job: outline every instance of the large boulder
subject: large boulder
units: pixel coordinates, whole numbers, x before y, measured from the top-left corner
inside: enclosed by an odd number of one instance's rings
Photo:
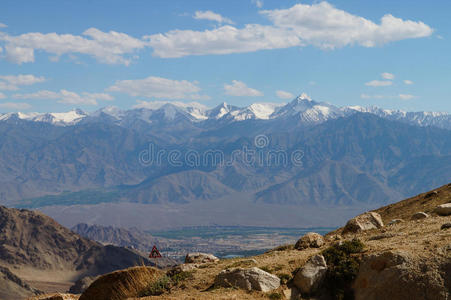
[[[405,253],[389,251],[381,254],[373,254],[364,258],[360,266],[358,275],[354,283],[355,300],[376,300],[381,299],[402,300],[406,299],[413,300],[433,300],[446,300],[449,295],[440,273],[443,267],[432,262],[421,262]]]
[[[211,254],[197,252],[195,253],[188,253],[185,258],[185,263],[205,263],[216,262],[220,260],[215,256]]]
[[[295,245],[295,248],[300,250],[308,248],[318,248],[324,245],[325,242],[323,236],[317,233],[313,232],[309,232],[300,238]]]
[[[190,272],[198,268],[199,266],[199,264],[195,264],[191,263],[192,264],[183,264],[173,267],[167,271],[167,275],[169,276],[173,276],[184,272]]]
[[[451,215],[451,203],[447,203],[437,206],[434,210],[434,212],[441,216],[446,216]]]
[[[350,233],[355,233],[361,231],[380,228],[384,226],[381,216],[377,213],[373,212],[367,212],[352,219],[348,221],[345,227],[343,232],[345,233],[352,232]]]
[[[216,287],[232,287],[244,289],[249,291],[251,290],[255,290],[264,292],[268,292],[278,288],[280,285],[280,279],[276,276],[255,267],[252,268],[244,269],[243,268],[227,269],[220,272],[216,277],[214,283]]]
[[[315,292],[320,286],[323,281],[327,271],[327,265],[325,259],[322,255],[315,255],[310,258],[306,263],[296,274],[293,281],[294,285],[299,288],[302,293],[306,294],[310,294]]]
[[[141,266],[143,267],[134,267],[123,270],[116,271],[99,277],[86,289],[80,297],[79,300],[99,300],[124,299],[136,297],[151,283],[157,281],[164,273],[156,268]]]

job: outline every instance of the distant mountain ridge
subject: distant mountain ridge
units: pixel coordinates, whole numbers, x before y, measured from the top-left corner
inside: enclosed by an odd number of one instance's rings
[[[223,103],[213,108],[195,102],[191,103],[157,101],[151,102],[140,102],[135,109],[123,110],[113,106],[102,108],[89,114],[77,109],[64,113],[14,113],[0,114],[0,122],[17,119],[35,122],[44,122],[59,126],[70,126],[82,122],[92,122],[106,120],[113,121],[118,124],[128,124],[133,120],[138,119],[151,124],[157,120],[175,120],[179,117],[185,118],[191,122],[196,123],[209,121],[236,122],[248,120],[275,120],[286,119],[305,124],[318,124],[328,120],[351,115],[357,112],[363,112],[373,114],[383,118],[400,121],[419,126],[435,126],[440,128],[451,129],[451,114],[443,112],[408,112],[400,110],[389,110],[376,107],[346,106],[340,108],[328,103],[314,101],[307,94],[302,94],[289,103],[254,103],[245,107],[238,107]]]
[[[0,120],[0,203],[22,208],[45,208],[45,212],[56,218],[50,210],[72,215],[57,219],[70,227],[81,222],[90,223],[93,218],[103,218],[103,211],[88,218],[90,212],[125,205],[133,213],[132,205],[149,205],[155,223],[166,226],[188,226],[197,224],[181,222],[186,218],[195,220],[196,213],[204,215],[207,225],[216,224],[217,217],[208,217],[210,212],[221,213],[216,207],[224,205],[224,209],[238,209],[246,205],[251,218],[239,213],[229,212],[241,218],[229,223],[225,215],[220,225],[256,225],[261,223],[247,221],[261,215],[260,208],[271,205],[281,210],[304,209],[318,210],[327,207],[358,209],[380,206],[446,183],[451,176],[451,130],[445,129],[449,115],[437,113],[391,113],[375,108],[337,108],[329,104],[316,102],[303,95],[286,105],[251,106],[245,109],[223,104],[209,111],[198,105],[154,103],[152,109],[141,108],[125,111],[110,107],[84,117],[70,126],[60,126],[45,122],[34,122],[18,118]],[[99,225],[140,226],[125,219]],[[311,220],[301,226],[319,226],[321,223]],[[177,215],[175,223],[171,216],[163,217],[166,212]],[[64,210],[64,206],[80,209],[79,214],[71,209]],[[271,227],[281,221],[274,217]],[[253,154],[250,161],[243,153]],[[91,210],[82,212],[86,205]]]
[[[0,280],[0,298],[15,299],[20,295],[24,297],[38,292],[31,287],[31,282],[36,283],[41,282],[70,283],[86,276],[94,276],[137,265],[156,265],[139,253],[132,250],[115,246],[104,246],[96,242],[86,239],[64,227],[43,213],[26,210],[19,210],[0,206]]]

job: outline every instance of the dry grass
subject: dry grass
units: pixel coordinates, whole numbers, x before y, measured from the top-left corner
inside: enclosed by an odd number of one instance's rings
[[[152,282],[156,280],[164,274],[161,271],[151,267],[139,266],[141,267],[134,267],[123,270],[113,272],[102,276],[95,280],[81,296],[79,300],[120,300],[135,297]]]
[[[436,189],[437,193],[426,193],[377,210],[382,216],[385,223],[395,218],[403,218],[405,222],[381,228],[358,233],[345,235],[340,239],[351,240],[356,237],[365,244],[364,254],[375,253],[380,253],[391,250],[403,251],[414,257],[427,260],[445,260],[451,258],[451,230],[439,230],[442,224],[451,222],[451,216],[441,217],[432,213],[430,218],[414,221],[409,218],[414,212],[423,211],[431,213],[436,206],[451,201],[451,185],[447,185],[441,188]],[[236,289],[212,288],[215,276],[222,270],[228,267],[246,265],[250,258],[238,258],[222,260],[207,267],[199,269],[195,272],[192,279],[160,296],[141,298],[141,300],[164,299],[268,299],[272,293],[249,292]],[[253,257],[257,262],[255,266],[265,269],[280,277],[286,277],[304,264],[309,257],[333,245],[336,241],[335,236],[341,232],[340,229],[326,236],[326,243],[323,247],[316,249],[295,250],[290,247],[280,247],[259,256]],[[283,285],[273,293],[281,294],[289,289],[286,279]]]
[[[383,219],[384,223],[388,223],[390,220],[398,218],[400,219],[409,220],[412,215],[417,212],[422,211],[432,215],[434,209],[439,205],[451,202],[451,183],[450,183],[432,191],[424,193],[408,199],[383,207],[374,211],[380,214]]]
[[[291,276],[299,267],[303,266],[309,257],[326,249],[335,243],[338,239],[345,240],[356,238],[366,244],[363,255],[380,253],[391,250],[402,251],[415,258],[439,261],[448,260],[451,255],[451,229],[441,231],[442,224],[451,222],[451,216],[443,217],[431,213],[437,205],[451,201],[451,185],[447,185],[436,190],[432,193],[425,193],[409,199],[375,210],[383,216],[384,223],[388,223],[391,219],[402,218],[405,222],[372,230],[340,236],[342,230],[340,229],[326,235],[326,242],[323,247],[306,249],[301,251],[293,249],[291,245],[279,247],[253,258],[256,262],[252,261],[248,258],[225,259],[218,262],[205,264],[191,273],[189,277],[179,280],[177,284],[173,284],[162,295],[136,298],[143,289],[149,286],[150,282],[155,282],[164,275],[161,271],[145,267],[137,267],[111,273],[101,277],[89,287],[79,300],[128,299],[150,300],[155,299],[190,299],[194,300],[213,299],[217,300],[228,299],[275,299],[289,290]],[[254,266],[267,270],[283,279],[281,287],[270,293],[266,293],[229,288],[214,288],[213,284],[215,276],[222,270],[236,266]],[[419,220],[410,220],[410,216],[417,211],[424,211],[431,214],[430,218]]]

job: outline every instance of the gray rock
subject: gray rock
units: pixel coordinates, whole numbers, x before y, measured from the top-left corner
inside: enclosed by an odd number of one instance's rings
[[[391,220],[388,224],[388,225],[392,225],[404,222],[402,219],[395,219]]]
[[[451,227],[451,223],[446,223],[441,226],[441,230],[443,230],[450,229]]]
[[[179,274],[183,272],[189,272],[194,270],[198,268],[199,266],[199,264],[189,263],[191,264],[184,264],[178,265],[168,270],[167,273],[168,276],[173,276]]]
[[[444,300],[448,299],[448,294],[447,289],[440,274],[440,270],[444,267],[436,264],[432,261],[425,262],[420,260],[414,256],[410,256],[403,252],[394,252],[390,251],[383,253],[370,255],[364,258],[360,266],[359,271],[353,286],[356,300],[377,300],[381,299],[400,300]]]
[[[424,212],[419,212],[415,213],[414,215],[412,215],[411,219],[414,220],[418,220],[422,219],[427,218],[430,216]]]
[[[215,256],[211,254],[196,252],[198,253],[188,253],[185,258],[185,263],[205,263],[216,262],[220,260]]]
[[[384,226],[381,216],[377,213],[373,212],[367,212],[352,219],[347,222],[343,231],[345,233],[351,232],[353,233],[367,230],[380,228]]]
[[[441,216],[446,216],[451,215],[451,203],[447,203],[437,206],[434,210],[434,212]]]
[[[278,288],[280,285],[280,279],[276,276],[266,272],[258,268],[254,267],[253,268],[243,269],[244,268],[227,269],[220,272],[216,277],[214,283],[216,287],[234,287],[244,289],[249,291],[251,290],[255,290],[264,292],[268,292]]]
[[[309,294],[314,293],[320,286],[326,274],[327,269],[327,265],[325,259],[322,255],[315,255],[310,258],[307,262],[296,274],[293,281],[294,285],[299,288],[302,293]]]
[[[308,248],[318,248],[322,246],[325,242],[323,236],[317,233],[313,232],[309,232],[300,238],[295,245],[295,248],[300,250]]]

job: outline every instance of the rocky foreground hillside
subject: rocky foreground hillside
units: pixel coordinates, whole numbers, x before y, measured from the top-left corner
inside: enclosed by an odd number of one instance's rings
[[[42,213],[26,210],[12,209],[0,206],[0,299],[18,299],[35,294],[39,294],[41,290],[66,290],[77,280],[86,276],[94,276],[137,265],[149,265],[153,264],[139,253],[129,249],[113,246],[105,246],[84,238],[64,227]]]
[[[209,254],[189,254],[184,264],[164,272],[153,268],[137,267],[108,274],[94,281],[82,295],[65,295],[79,300],[126,299],[222,299],[388,299],[451,299],[451,183],[435,190],[358,216],[348,221],[345,226],[324,236],[313,233],[306,234],[294,245],[281,246],[266,253],[252,258],[242,258],[219,260]]]

